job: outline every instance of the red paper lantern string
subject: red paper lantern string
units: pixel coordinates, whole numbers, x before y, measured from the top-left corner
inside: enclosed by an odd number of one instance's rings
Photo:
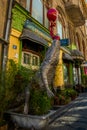
[[[55,36],[53,32],[54,27],[56,27],[56,20],[58,16],[58,11],[56,9],[52,8],[50,9],[49,9],[47,13],[47,17],[50,22],[50,34],[53,40],[54,39],[56,38],[59,39],[61,38],[59,36]]]

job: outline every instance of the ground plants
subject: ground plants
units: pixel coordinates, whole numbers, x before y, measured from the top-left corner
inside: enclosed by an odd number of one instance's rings
[[[32,94],[30,94],[29,107],[29,113],[35,115],[40,115],[47,114],[51,108],[51,99],[49,98],[48,97],[46,92],[40,89],[33,88],[35,89],[32,89],[30,93]]]
[[[78,93],[76,92],[77,91],[72,88],[66,88],[63,90],[61,90],[57,92],[54,98],[54,105],[63,105],[67,104],[72,100],[73,100],[77,97]]]
[[[10,59],[8,62],[7,67],[5,71],[1,71],[0,74],[0,121],[2,125],[4,121],[3,120],[3,113],[9,109],[12,108],[16,107],[22,103],[23,103],[24,99],[24,91],[26,86],[30,81],[33,76],[34,72],[32,71],[34,70],[28,69],[22,66],[18,66],[18,64],[17,64],[12,60]]]
[[[38,84],[34,82],[33,77],[34,76],[36,71],[33,71],[31,68],[29,69],[22,66],[18,66],[13,60],[9,60],[7,66],[6,70],[0,72],[0,123],[3,124],[4,124],[4,119],[3,117],[4,113],[10,109],[19,108],[20,106],[21,110],[20,112],[23,113],[24,109],[25,99],[25,89],[30,82],[33,82],[32,87],[32,89],[30,88],[29,87],[30,91],[29,108],[29,114],[38,115],[42,115],[48,113],[51,107],[51,99],[48,98],[47,93],[43,90],[40,89]]]

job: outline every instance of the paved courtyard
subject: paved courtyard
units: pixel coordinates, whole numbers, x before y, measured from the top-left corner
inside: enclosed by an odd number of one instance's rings
[[[61,112],[62,113],[63,111],[63,113],[60,117],[60,113],[59,115],[51,124],[50,122],[49,128],[46,130],[87,130],[87,93],[82,93],[77,99],[68,105],[67,104],[67,108],[66,105]]]

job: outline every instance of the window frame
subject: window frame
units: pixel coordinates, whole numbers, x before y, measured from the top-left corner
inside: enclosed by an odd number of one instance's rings
[[[43,26],[45,26],[46,28],[49,29],[49,20],[48,20],[48,25],[46,25],[45,20],[46,20],[46,13],[45,12],[46,10],[45,10],[45,7],[48,10],[48,7],[46,5],[43,4],[45,0],[41,0],[42,3],[42,6],[43,6],[42,14],[44,15],[42,17],[43,17],[42,22],[41,24],[43,24]],[[32,17],[32,10],[34,9],[32,7],[33,0],[30,0],[30,10],[29,9],[26,9],[27,11],[29,11],[30,14],[31,14]],[[37,21],[40,21],[36,19]],[[27,4],[27,1],[26,1]],[[27,8],[27,7],[26,7]]]
[[[23,64],[27,64],[25,65],[29,64],[30,66],[31,62],[31,57],[30,53],[25,53],[24,51],[24,53],[23,56],[24,54],[23,59]],[[29,58],[30,58],[30,59],[29,60]]]
[[[57,32],[61,39],[63,39],[63,26],[60,20],[58,20],[57,23]],[[58,31],[59,30],[58,27],[59,29],[59,24],[60,24],[62,28],[62,29],[61,33],[62,31],[61,37]]]
[[[37,21],[39,21],[41,24],[43,24],[43,20],[45,19],[43,18],[43,8],[44,8],[42,0],[37,0],[37,4],[39,5],[37,7],[35,3],[36,0],[32,0],[32,12],[31,12],[32,17],[34,17]],[[37,8],[37,11],[36,11],[36,8]],[[38,9],[40,9],[40,10],[38,10]],[[39,8],[38,7],[39,6]],[[37,12],[37,11],[39,11]],[[33,7],[34,6],[34,7]]]
[[[30,52],[22,51],[22,59],[21,64],[26,67],[29,67],[33,69],[38,69],[40,65],[40,57],[37,55]],[[31,59],[30,57],[30,64],[27,63],[29,62],[24,63],[24,54],[30,55]],[[33,57],[36,57],[38,61],[36,62],[38,62],[36,66],[35,64],[35,60],[33,65],[33,63],[32,60],[33,62]]]
[[[26,0],[26,10],[30,12],[31,6],[31,1],[33,0]],[[29,7],[28,5],[29,3]]]
[[[64,62],[64,64],[63,64],[63,73],[64,73],[64,84],[67,85],[69,82],[71,80],[69,79],[69,63],[66,63]],[[67,72],[65,72],[66,70]],[[64,67],[66,67],[64,68]],[[67,69],[65,70],[65,69]],[[67,73],[65,74],[65,73]],[[66,75],[66,74],[68,74]]]

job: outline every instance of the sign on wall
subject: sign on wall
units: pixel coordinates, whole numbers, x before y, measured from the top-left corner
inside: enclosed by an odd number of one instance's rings
[[[60,41],[60,45],[63,46],[69,46],[70,42],[68,38],[66,39],[61,39]]]

